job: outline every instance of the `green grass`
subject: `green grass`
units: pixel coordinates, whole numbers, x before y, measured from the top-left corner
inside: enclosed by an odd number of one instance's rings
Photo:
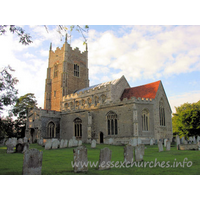
[[[107,170],[100,171],[95,168],[88,168],[88,172],[80,173],[74,173],[71,165],[71,161],[73,161],[73,148],[60,149],[52,150],[46,150],[42,147],[36,144],[31,144],[29,148],[36,148],[39,150],[43,151],[42,175],[74,175],[78,174],[99,175],[196,175],[200,174],[200,151],[194,151],[190,150],[183,151],[177,150],[175,145],[171,147],[171,151],[158,152],[158,148],[156,145],[152,146],[146,145],[147,149],[145,149],[144,162],[151,161],[155,161],[156,157],[159,162],[166,161],[164,162],[170,161],[170,166],[173,165],[174,161],[183,162],[184,158],[186,158],[193,163],[191,167],[187,167],[187,163],[184,167],[172,167],[166,168],[156,167],[150,168],[148,164],[147,167],[135,167],[135,166],[127,168],[114,168]],[[22,175],[23,158],[23,154],[16,153],[10,154],[6,154],[6,146],[0,147],[0,175]],[[97,145],[96,149],[91,149],[90,144],[84,144],[88,150],[88,161],[95,162],[99,161],[99,157],[100,149],[107,147],[111,149],[112,153],[112,161],[123,161],[123,146]]]

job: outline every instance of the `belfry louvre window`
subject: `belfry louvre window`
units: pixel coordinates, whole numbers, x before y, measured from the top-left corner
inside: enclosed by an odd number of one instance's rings
[[[148,110],[144,109],[142,112],[142,130],[145,131],[149,131],[149,114]]]
[[[76,64],[74,64],[74,76],[79,77],[79,66]]]
[[[54,66],[54,78],[57,77],[58,77],[58,65],[56,63]]]
[[[164,103],[162,99],[161,100],[159,103],[159,114],[160,122],[160,126],[165,126],[165,114]]]
[[[80,118],[76,118],[74,121],[74,135],[77,139],[81,139],[82,137],[82,120]]]
[[[108,135],[117,135],[118,133],[118,125],[117,114],[111,111],[107,114],[107,121]]]

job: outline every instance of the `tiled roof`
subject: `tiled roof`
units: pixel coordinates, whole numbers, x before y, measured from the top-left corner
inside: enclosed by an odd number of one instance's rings
[[[78,93],[83,92],[87,90],[89,90],[97,87],[106,86],[110,84],[115,85],[120,79],[121,78],[117,79],[107,82],[102,83],[92,86],[85,88],[79,90],[74,92],[74,93]]]
[[[157,82],[150,83],[145,85],[129,88],[124,90],[124,91],[120,99],[123,100],[124,98],[131,99],[129,98],[134,97],[139,98],[137,97],[144,98],[148,98],[155,99],[158,88],[161,81],[157,81]]]

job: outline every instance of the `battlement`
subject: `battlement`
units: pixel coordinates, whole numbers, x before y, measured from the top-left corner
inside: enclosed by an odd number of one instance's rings
[[[155,100],[154,99],[144,98],[140,98],[133,97],[130,99],[125,98],[121,101],[120,99],[113,101],[112,101],[104,95],[105,98],[103,100],[102,96],[98,97],[97,95],[95,96],[90,96],[89,98],[85,99],[86,98],[78,99],[70,99],[67,101],[62,102],[62,111],[69,112],[74,112],[84,110],[90,110],[102,108],[106,107],[117,106],[121,106],[125,104],[134,104],[132,103],[141,104],[153,104]]]

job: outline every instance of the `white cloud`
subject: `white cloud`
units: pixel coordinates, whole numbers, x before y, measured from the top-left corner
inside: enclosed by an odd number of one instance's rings
[[[175,113],[176,112],[175,107],[177,107],[183,104],[188,102],[189,103],[194,103],[200,100],[200,90],[196,91],[192,91],[188,93],[180,94],[182,95],[177,95],[169,97],[168,98],[170,105],[171,105],[172,113]]]
[[[36,56],[27,52],[24,54],[24,57],[29,58],[35,58]]]

